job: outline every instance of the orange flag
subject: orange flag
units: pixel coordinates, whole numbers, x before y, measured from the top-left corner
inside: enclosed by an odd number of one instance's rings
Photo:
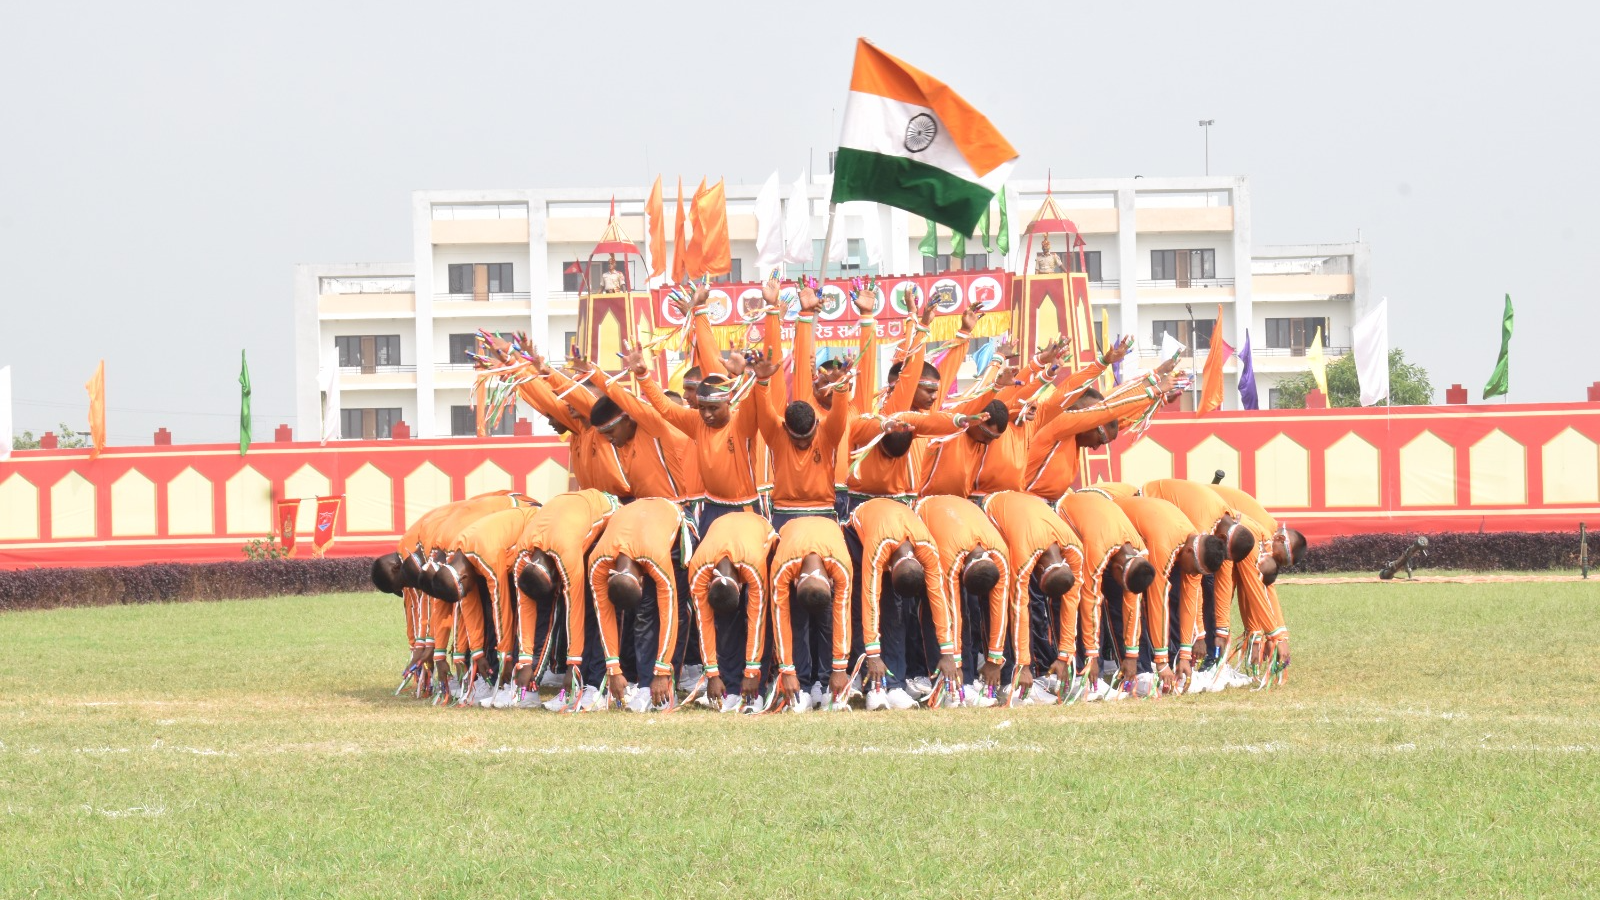
[[[704,249],[703,236],[705,232],[705,223],[700,220],[702,201],[707,189],[705,180],[703,177],[701,183],[694,193],[690,205],[690,211],[692,231],[685,252],[685,262],[687,273],[691,279],[704,274]]]
[[[665,274],[667,263],[665,249],[664,206],[662,190],[662,179],[658,174],[646,203],[645,211],[647,219],[648,239],[648,249],[650,256],[650,279],[655,279]]]
[[[696,237],[702,266],[706,274],[715,275],[729,274],[731,270],[731,254],[724,180],[720,180],[702,194],[697,194],[695,202],[695,217]]]
[[[86,385],[89,396],[89,421],[92,440],[91,459],[97,458],[104,449],[106,437],[105,425],[104,382],[104,361],[101,359],[93,376]]]
[[[681,175],[678,180],[676,225],[675,226],[672,268],[672,279],[674,283],[683,283],[686,277],[688,267],[687,260],[688,249],[685,236],[686,213],[682,191]]]
[[[1223,338],[1223,311],[1220,303],[1217,309],[1217,315],[1211,335],[1208,357],[1203,370],[1202,392],[1197,415],[1221,408],[1224,391],[1224,367],[1235,351]]]

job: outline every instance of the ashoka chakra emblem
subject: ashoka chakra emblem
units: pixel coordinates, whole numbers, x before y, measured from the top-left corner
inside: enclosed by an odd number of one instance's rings
[[[938,126],[936,121],[931,115],[924,113],[915,116],[908,122],[904,144],[905,148],[912,153],[918,153],[928,148],[938,135]]]

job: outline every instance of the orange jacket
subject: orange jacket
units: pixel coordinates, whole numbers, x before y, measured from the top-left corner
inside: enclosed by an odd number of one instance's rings
[[[587,584],[586,557],[620,504],[612,495],[593,489],[586,489],[559,495],[551,499],[528,521],[516,543],[517,554],[516,577],[520,578],[532,550],[544,551],[555,565],[565,609],[568,640],[568,665],[580,665],[584,649],[587,602],[585,596]]]
[[[847,486],[852,493],[865,496],[908,499],[912,497],[920,470],[919,461],[926,444],[923,438],[952,434],[957,431],[954,414],[941,412],[914,413],[904,412],[892,417],[912,424],[917,436],[908,452],[900,457],[890,457],[877,446],[871,446],[854,466]],[[853,457],[875,443],[883,433],[884,416],[863,415],[853,421],[849,430]]]
[[[702,658],[707,676],[720,675],[716,647],[717,636],[715,619],[708,599],[708,591],[719,562],[727,558],[734,567],[737,579],[747,590],[747,647],[745,676],[759,675],[764,645],[768,559],[777,537],[766,518],[752,512],[736,512],[719,517],[709,528],[696,549],[688,566],[690,589],[700,633]]]
[[[718,429],[711,429],[705,424],[698,411],[677,404],[667,397],[654,379],[647,376],[639,381],[643,397],[658,414],[657,418],[686,435],[693,444],[699,474],[705,497],[722,504],[737,505],[749,504],[757,500],[757,476],[755,467],[756,403],[742,402],[734,406],[728,424]]]
[[[596,439],[603,455],[611,454],[627,482],[631,497],[658,497],[680,501],[696,499],[703,494],[690,440],[683,432],[669,424],[651,406],[618,385],[605,386],[602,379],[602,390],[637,426],[635,437],[622,447],[615,447],[596,431]]]
[[[1232,508],[1237,510],[1267,529],[1269,533],[1274,534],[1279,530],[1279,522],[1255,497],[1237,488],[1226,485],[1207,484],[1205,486],[1217,494]]]
[[[1247,634],[1261,634],[1271,638],[1287,637],[1288,629],[1277,596],[1276,587],[1266,585],[1259,569],[1260,560],[1271,553],[1273,531],[1250,516],[1245,515],[1240,518],[1240,525],[1250,529],[1257,539],[1257,552],[1236,563],[1230,561],[1219,568],[1214,581],[1214,595],[1218,602],[1218,619],[1223,619],[1224,611],[1237,591],[1240,613]]]
[[[756,406],[759,424],[773,463],[774,475],[773,508],[780,511],[832,509],[834,505],[836,460],[850,417],[849,405],[840,396],[829,410],[816,410],[820,418],[809,446],[803,449],[797,448],[783,426],[784,414],[778,390],[758,382],[751,400]],[[810,388],[797,385],[796,393]]]
[[[1064,559],[1074,577],[1074,587],[1061,598],[1059,612],[1058,659],[1070,659],[1075,652],[1080,590],[1085,581],[1083,542],[1067,523],[1042,499],[1034,495],[1016,491],[1001,491],[986,495],[982,508],[1006,542],[1007,556],[1011,566],[1011,590],[1013,598],[1013,634],[1018,666],[1031,664],[1029,585],[1041,556],[1053,543],[1061,546]]]
[[[494,512],[478,519],[461,531],[450,549],[462,552],[485,585],[485,592],[489,598],[497,650],[504,655],[513,649],[514,606],[516,595],[513,569],[517,551],[515,546],[526,524],[539,510],[533,507],[522,507]],[[474,630],[471,646],[474,651],[484,645],[481,630],[482,609],[472,603],[463,603],[462,617]]]
[[[851,559],[844,541],[841,527],[833,519],[820,516],[807,516],[788,521],[778,533],[776,552],[771,561],[774,648],[781,674],[792,674],[795,670],[790,608],[794,582],[807,555],[814,552],[821,558],[833,588],[833,632],[832,667],[836,672],[847,669],[851,637]]]
[[[1105,571],[1112,555],[1127,542],[1140,551],[1146,550],[1143,540],[1126,515],[1111,501],[1098,493],[1076,492],[1060,499],[1057,509],[1083,541],[1086,575],[1084,591],[1080,596],[1080,627],[1086,647],[1091,653],[1098,652],[1100,637],[1100,612]],[[1125,657],[1138,657],[1141,622],[1140,604],[1130,598],[1124,600],[1122,646]]]
[[[1003,664],[1010,613],[1010,567],[1005,540],[979,506],[964,497],[948,496],[928,496],[918,501],[916,511],[928,528],[936,544],[944,578],[944,591],[951,601],[958,654],[985,652],[990,661]],[[989,644],[984,648],[960,646],[962,632],[961,573],[970,555],[977,549],[994,550],[1001,576],[990,591],[988,604]]]
[[[1141,489],[1141,495],[1165,500],[1177,506],[1190,520],[1197,531],[1204,533],[1212,533],[1220,520],[1236,513],[1217,493],[1200,483],[1178,479],[1161,479],[1145,483]]]
[[[956,620],[943,587],[938,552],[927,526],[906,506],[894,500],[880,498],[867,500],[854,511],[848,523],[855,530],[864,550],[860,576],[863,613],[863,637],[866,655],[878,657],[881,644],[880,603],[886,566],[894,550],[904,541],[910,541],[916,558],[924,569],[926,592],[936,637],[942,653],[957,655],[954,625]]]
[[[1199,535],[1190,520],[1179,508],[1167,501],[1156,498],[1119,495],[1113,500],[1143,537],[1157,576],[1145,593],[1145,619],[1157,662],[1164,662],[1168,656],[1167,640],[1169,632],[1168,596],[1179,553]],[[1178,574],[1180,581],[1179,626],[1181,639],[1179,653],[1185,658],[1191,657],[1201,599],[1202,575]]]
[[[674,549],[689,526],[677,504],[662,498],[645,498],[622,507],[613,514],[591,554],[589,578],[594,594],[608,673],[620,673],[620,645],[615,608],[610,600],[608,581],[619,555],[630,556],[655,583],[660,627],[658,654],[654,669],[656,675],[670,675],[678,625],[678,602],[674,572]]]
[[[1077,479],[1080,462],[1079,449],[1076,442],[1077,435],[1116,420],[1124,410],[1149,404],[1156,398],[1153,388],[1146,387],[1125,391],[1093,406],[1062,411],[1047,422],[1036,424],[1029,442],[1027,470],[1029,477],[1027,490],[1053,501],[1065,495]]]

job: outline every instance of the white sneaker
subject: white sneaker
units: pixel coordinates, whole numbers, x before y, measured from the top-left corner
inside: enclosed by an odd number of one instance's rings
[[[1097,680],[1086,687],[1086,690],[1082,699],[1086,702],[1094,702],[1105,700],[1112,691],[1110,684],[1100,680]]]
[[[485,701],[492,700],[495,693],[495,687],[486,679],[481,677],[476,680],[473,686],[471,695],[467,699],[467,703],[488,707]]]
[[[461,683],[458,679],[452,678],[448,678],[444,694],[452,701],[456,701],[460,699],[461,695]]]
[[[1038,679],[1032,683],[1028,692],[1021,702],[1025,705],[1051,705],[1057,703],[1058,699],[1053,691],[1044,687]]]
[[[630,685],[626,691],[624,697],[625,708],[631,712],[645,712],[649,710],[651,703],[651,693],[649,689],[638,685]]]
[[[993,707],[997,702],[996,696],[991,696],[987,685],[980,681],[975,681],[969,685],[965,686],[962,705],[970,707],[983,708]]]
[[[1134,683],[1134,695],[1141,698],[1146,698],[1159,691],[1159,681],[1153,673],[1141,673],[1136,676]]]
[[[1230,680],[1229,687],[1236,688],[1242,688],[1252,686],[1255,681],[1250,676],[1242,671],[1235,669],[1230,669]]]
[[[799,692],[790,698],[789,711],[797,713],[801,713],[809,711],[817,705],[811,694],[806,692]]]
[[[753,715],[765,711],[766,707],[765,699],[759,695],[742,707],[741,712],[746,715]]]
[[[1202,671],[1197,670],[1192,672],[1184,691],[1185,694],[1195,694],[1207,692],[1214,677],[1215,669]]]
[[[821,681],[815,681],[810,689],[809,694],[810,707],[819,708],[825,705],[827,694],[827,690]]]
[[[595,686],[585,686],[579,696],[576,710],[583,712],[606,709],[607,699]]]
[[[904,691],[916,700],[925,700],[933,691],[931,679],[925,676],[917,676],[906,680]]]
[[[902,688],[897,688],[886,692],[885,703],[887,708],[899,710],[913,709],[919,705],[916,700],[912,698],[908,692]]]
[[[561,689],[567,687],[570,680],[570,672],[560,674],[548,669],[541,675],[537,687],[544,688]]]
[[[704,673],[704,666],[687,664],[681,667],[678,678],[678,689],[686,692],[692,690]]]
[[[569,696],[566,690],[558,693],[555,697],[541,704],[544,709],[551,712],[559,712],[563,710],[568,702]],[[537,694],[530,692],[530,695],[536,698]]]
[[[538,690],[530,689],[518,691],[518,697],[512,708],[520,709],[533,709],[541,706]]]
[[[720,711],[725,713],[737,711],[741,703],[741,697],[737,694],[725,694],[722,700]]]
[[[866,710],[871,711],[880,710],[889,708],[889,704],[887,698],[887,693],[880,687],[876,687],[866,693]]]
[[[1059,688],[1060,684],[1059,677],[1052,675],[1045,675],[1034,680],[1033,684],[1034,688],[1041,688],[1049,694],[1054,695]]]
[[[508,709],[516,705],[519,699],[520,690],[514,682],[506,682],[496,691],[486,705],[491,708],[500,709]]]

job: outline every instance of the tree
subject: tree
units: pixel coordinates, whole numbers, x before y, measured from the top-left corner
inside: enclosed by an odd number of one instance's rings
[[[89,446],[90,436],[86,433],[76,431],[62,423],[58,425],[58,448],[80,448]],[[25,431],[19,436],[12,436],[13,450],[40,449],[40,440],[34,436],[31,431]]]
[[[1393,348],[1389,354],[1390,398],[1379,401],[1378,405],[1427,405],[1433,402],[1433,389],[1428,373],[1421,366],[1406,363],[1402,348]],[[1360,392],[1353,354],[1348,354],[1327,365],[1326,373],[1329,394],[1328,405],[1332,407],[1355,407],[1360,405]],[[1317,386],[1313,376],[1309,371],[1281,379],[1275,386],[1279,393],[1275,408],[1292,409],[1306,408],[1305,395]]]

